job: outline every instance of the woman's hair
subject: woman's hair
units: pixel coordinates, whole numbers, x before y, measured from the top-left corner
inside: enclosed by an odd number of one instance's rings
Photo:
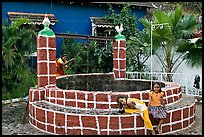
[[[117,102],[119,105],[119,109],[122,109],[123,106],[122,105],[119,101],[119,99],[126,99],[127,101],[127,97],[123,95],[119,95],[117,98]]]
[[[127,97],[123,95],[119,95],[117,98],[117,102],[119,105],[119,113],[124,113],[126,111],[123,109],[123,105],[119,102],[119,99],[126,99],[127,101]]]
[[[154,91],[154,87],[155,85],[159,85],[160,89],[159,88],[159,93],[162,92],[161,88],[161,84],[159,82],[155,82],[154,84],[153,82],[152,90],[150,91]]]

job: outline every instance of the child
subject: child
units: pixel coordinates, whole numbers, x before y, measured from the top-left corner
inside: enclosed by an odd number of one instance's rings
[[[135,98],[128,98],[124,96],[118,96],[117,101],[119,103],[120,109],[119,113],[120,112],[124,112],[133,114],[134,113],[139,113],[140,115],[144,121],[145,125],[148,130],[151,130],[153,136],[155,133],[155,132],[152,125],[151,121],[150,121],[147,107],[143,101],[142,103],[142,101]],[[122,109],[124,110],[121,111],[121,109]]]
[[[149,94],[149,98],[148,109],[152,115],[153,117],[154,118],[159,120],[159,123],[156,129],[159,133],[160,135],[161,133],[161,125],[166,117],[165,106],[164,100],[163,99],[163,95],[164,93],[162,92],[160,84],[157,82],[153,84],[153,89]]]

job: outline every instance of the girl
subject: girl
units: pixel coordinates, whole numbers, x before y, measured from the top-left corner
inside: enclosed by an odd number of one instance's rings
[[[165,106],[164,100],[163,99],[163,95],[164,93],[162,92],[160,84],[158,82],[153,84],[153,90],[150,92],[149,97],[148,110],[150,111],[150,115],[151,113],[153,117],[154,118],[159,120],[159,123],[156,129],[160,135],[161,133],[161,125],[166,117]]]
[[[139,113],[142,118],[144,121],[145,125],[148,130],[151,130],[153,136],[155,133],[155,132],[152,125],[151,121],[150,121],[147,107],[143,101],[142,103],[142,101],[135,98],[128,98],[124,96],[118,96],[117,101],[119,103],[120,109],[119,113],[120,112],[124,113],[124,112],[133,114],[134,113]],[[124,110],[121,111],[121,109],[122,109]]]

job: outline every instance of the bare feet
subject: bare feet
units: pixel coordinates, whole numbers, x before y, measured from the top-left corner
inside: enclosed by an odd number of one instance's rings
[[[152,133],[152,135],[155,135],[155,132],[153,128]]]
[[[160,135],[162,134],[161,129],[157,128],[156,129]]]

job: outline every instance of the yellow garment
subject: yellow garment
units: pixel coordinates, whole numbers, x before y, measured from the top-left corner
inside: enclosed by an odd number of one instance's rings
[[[152,91],[153,92],[149,92],[151,93],[149,94],[151,98],[151,104],[149,105],[154,106],[161,106],[161,98],[163,98],[164,93],[163,92],[157,93],[156,93]]]
[[[146,128],[150,130],[153,130],[153,127],[151,122],[149,118],[148,110],[145,104],[145,103],[140,100],[133,98],[128,98],[127,102],[128,101],[130,101],[130,100],[136,103],[135,107],[136,107],[135,109],[129,108],[125,108],[125,112],[128,113],[132,114],[135,113],[139,113],[142,118],[144,121]]]

